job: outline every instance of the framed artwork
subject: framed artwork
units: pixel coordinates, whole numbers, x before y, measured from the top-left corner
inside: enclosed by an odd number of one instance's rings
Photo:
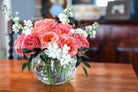
[[[77,4],[94,4],[94,0],[72,0],[72,5]]]
[[[131,4],[130,0],[121,0],[119,1],[109,1],[108,4],[106,12],[106,19],[115,20],[125,20],[130,19],[130,8],[131,6],[130,2]]]
[[[62,6],[63,10],[67,6],[67,0],[42,0],[42,15],[43,15],[43,17],[45,17],[45,18],[54,18],[55,17],[55,15],[52,15],[58,12],[61,11],[61,7],[60,6]],[[54,8],[51,7],[54,6]],[[52,12],[51,12],[51,9],[52,9]],[[58,16],[56,15],[56,16]],[[58,3],[58,4],[57,4]],[[57,7],[57,8],[56,8]],[[60,7],[60,8],[59,7]],[[53,13],[52,12],[53,12]]]

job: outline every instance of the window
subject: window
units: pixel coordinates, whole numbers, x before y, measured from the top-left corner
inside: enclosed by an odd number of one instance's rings
[[[96,5],[102,7],[106,7],[108,3],[108,1],[115,1],[113,0],[96,0]]]

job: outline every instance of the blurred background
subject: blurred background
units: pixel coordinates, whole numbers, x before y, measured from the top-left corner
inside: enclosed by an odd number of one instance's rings
[[[23,21],[21,20],[26,20],[30,19],[34,21],[45,18],[53,18],[57,19],[58,14],[63,12],[63,10],[66,6],[68,4],[72,5],[72,8],[74,16],[72,19],[77,26],[77,21],[79,21],[83,24],[85,24],[86,25],[81,27],[83,28],[87,25],[89,25],[96,21],[101,24],[97,31],[96,39],[90,39],[89,37],[90,47],[91,48],[87,53],[87,54],[91,59],[86,61],[103,62],[107,62],[128,63],[133,63],[134,61],[138,61],[138,8],[138,0],[0,0],[1,2],[0,7],[1,3],[9,5],[8,6],[11,10],[12,15],[15,16],[15,12],[18,11],[21,22]],[[7,15],[3,15],[2,12],[1,7],[0,9],[0,58],[20,59],[22,57],[18,55],[17,55],[15,51],[14,50],[14,42],[17,38],[19,34],[14,34],[11,27],[13,23],[14,22],[10,21]]]

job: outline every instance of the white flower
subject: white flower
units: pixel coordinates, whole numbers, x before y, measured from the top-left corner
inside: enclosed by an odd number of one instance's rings
[[[75,33],[79,33],[79,34],[84,36],[86,39],[88,35],[86,32],[87,31],[82,30],[84,29],[78,28],[75,30]]]
[[[19,30],[20,28],[18,24],[13,24],[12,28],[15,33],[19,32]]]
[[[63,54],[68,54],[68,50],[70,50],[70,47],[65,44],[63,48]]]
[[[70,22],[69,17],[73,17],[73,14],[71,10],[73,9],[68,5],[66,9],[65,8],[62,14],[61,12],[58,16],[58,17],[61,23],[62,22],[64,24],[69,23]]]
[[[68,12],[67,11],[67,9],[64,9],[64,13]]]
[[[96,27],[94,25],[94,29],[92,27],[93,26],[86,26],[86,30],[87,32],[90,36],[90,38],[96,38],[96,30],[94,30]]]
[[[86,30],[92,30],[92,26],[86,26]]]
[[[52,43],[54,44],[49,44],[49,45],[45,51],[44,51],[47,56],[48,54],[48,57],[53,57],[51,58],[58,59],[60,62],[61,66],[65,65],[72,61],[72,59],[70,55],[69,53],[68,55],[68,50],[70,50],[70,47],[65,44],[63,48],[62,49],[58,47],[58,44],[56,43]]]
[[[59,53],[61,53],[60,47],[59,49],[58,46],[56,43],[52,43],[54,44],[49,44],[48,48],[47,49],[46,51],[45,49],[45,55],[46,53],[49,57],[56,58],[58,57],[59,59]]]
[[[70,50],[70,47],[65,44],[62,51],[60,62],[61,66],[64,65],[68,64],[71,60],[71,57],[69,53],[68,55],[68,50]]]
[[[76,32],[76,30],[72,29],[70,30],[74,35]]]
[[[19,17],[15,17],[14,20],[15,21],[19,21],[20,18]]]
[[[94,30],[93,29],[92,34],[90,37],[91,38],[96,38],[96,31]]]
[[[67,5],[67,8],[70,12],[72,9],[73,8],[69,5]]]
[[[25,30],[23,30],[22,33],[26,35],[26,36],[30,34],[31,34],[31,30],[29,29]]]
[[[69,54],[65,55],[64,54],[60,60],[61,67],[62,66],[68,64],[71,60],[71,58]]]
[[[27,35],[31,34],[31,31],[33,27],[32,28],[33,25],[31,20],[25,20],[23,21],[25,26],[24,27],[25,30],[22,31],[23,34]]]
[[[32,27],[33,25],[31,20],[25,20],[23,21],[25,26]]]
[[[71,11],[72,10],[71,7],[69,7],[66,8],[64,9],[64,13],[67,13],[69,11],[70,11],[69,14]],[[67,8],[68,8],[68,10],[67,12]]]
[[[18,13],[20,12],[15,12],[16,15],[20,14]]]
[[[67,16],[68,15],[66,15],[63,13],[62,13],[58,15],[59,20],[64,24],[67,22],[68,24],[70,22]]]
[[[69,13],[71,18],[72,16],[73,18],[73,13],[72,12]]]

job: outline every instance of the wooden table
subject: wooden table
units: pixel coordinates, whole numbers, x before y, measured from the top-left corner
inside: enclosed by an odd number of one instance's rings
[[[61,85],[56,86],[52,86],[44,84],[38,80],[35,76],[32,71],[30,72],[27,71],[27,69],[23,72],[21,72],[21,64],[25,61],[19,60],[6,60],[0,59],[0,92],[138,92],[138,80],[130,64],[122,64],[104,63],[91,63],[89,64],[93,67],[90,69],[88,69],[88,72],[89,76],[87,77],[85,77],[84,73],[81,67],[82,66],[78,67],[77,71],[75,75],[68,83]]]

